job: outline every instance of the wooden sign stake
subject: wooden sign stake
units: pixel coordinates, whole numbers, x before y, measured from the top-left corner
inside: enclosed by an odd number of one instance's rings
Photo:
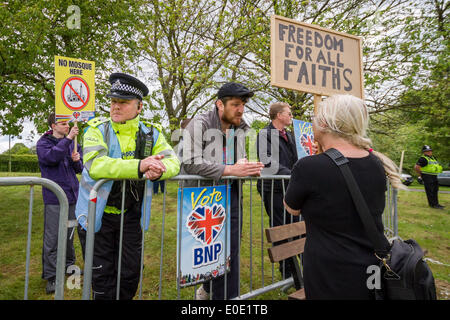
[[[74,138],[74,152],[77,152],[77,134]],[[76,128],[77,126],[77,121],[75,118],[74,125]]]
[[[320,95],[314,94],[314,113],[315,117],[317,115],[318,107],[318,106],[322,99],[322,96]],[[323,151],[319,143],[318,142],[314,142],[316,143],[318,148],[317,153],[318,154],[323,152]]]

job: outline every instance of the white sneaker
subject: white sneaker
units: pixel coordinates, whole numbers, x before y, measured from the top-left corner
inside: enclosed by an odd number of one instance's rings
[[[209,300],[210,298],[210,296],[208,292],[206,292],[202,284],[196,291],[196,295],[195,300]]]

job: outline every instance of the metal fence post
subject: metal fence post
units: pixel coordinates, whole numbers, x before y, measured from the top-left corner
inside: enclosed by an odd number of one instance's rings
[[[2,177],[0,180],[0,186],[23,185],[40,185],[52,191],[58,199],[60,207],[57,256],[56,275],[55,296],[55,300],[60,300],[64,299],[64,283],[65,269],[67,232],[68,224],[68,213],[69,207],[67,198],[62,188],[56,183],[46,178],[32,177]],[[29,262],[28,260],[26,269],[28,275],[28,268]],[[32,209],[32,201],[31,199],[30,213]],[[29,237],[31,234],[31,229],[29,229]],[[29,225],[31,222],[31,218],[29,218]],[[28,294],[26,289],[26,299]]]

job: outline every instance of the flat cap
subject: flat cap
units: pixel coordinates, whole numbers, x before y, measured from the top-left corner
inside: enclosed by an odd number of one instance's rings
[[[223,98],[224,97],[252,97],[254,94],[254,92],[250,90],[242,84],[233,82],[229,82],[222,85],[217,94],[219,99]]]
[[[142,98],[148,95],[149,90],[145,84],[136,78],[130,75],[123,73],[114,73],[109,76],[109,81],[111,84],[110,93],[106,95],[109,98],[116,98],[123,99],[127,100],[136,99],[142,100]]]

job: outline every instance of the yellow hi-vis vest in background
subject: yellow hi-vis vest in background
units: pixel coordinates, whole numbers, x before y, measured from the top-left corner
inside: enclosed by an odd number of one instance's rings
[[[443,171],[443,169],[441,165],[439,165],[438,161],[433,157],[429,157],[424,155],[423,157],[427,160],[427,164],[426,166],[421,168],[421,172],[425,174],[433,175],[437,175]]]

